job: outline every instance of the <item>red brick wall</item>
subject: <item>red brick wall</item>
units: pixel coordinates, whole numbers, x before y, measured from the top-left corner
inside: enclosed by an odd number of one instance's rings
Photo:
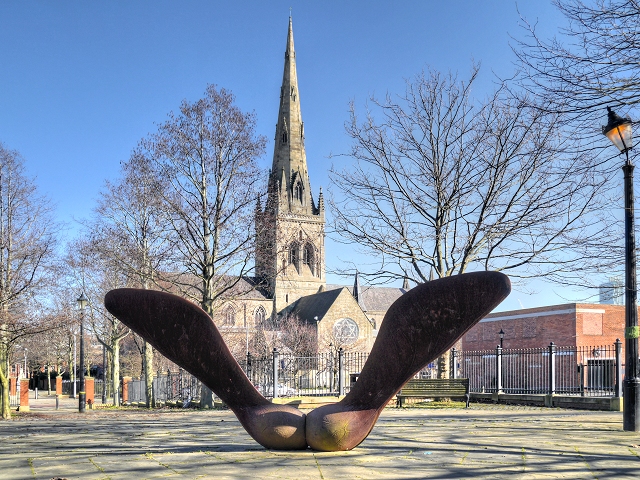
[[[565,304],[553,306],[496,313],[489,315],[469,331],[462,339],[462,350],[484,350],[495,349],[500,342],[498,332],[502,329],[505,333],[503,343],[503,348],[533,348],[546,347],[552,342],[559,346],[579,346],[612,345],[617,338],[624,339],[624,306],[592,304]]]
[[[21,379],[20,382],[20,411],[29,411],[29,379]]]
[[[616,305],[590,305],[600,310],[605,310],[604,314],[599,315],[602,319],[598,322],[597,314],[578,313],[577,317],[577,322],[576,327],[578,340],[577,345],[609,345],[614,343],[616,339],[624,340],[625,318],[625,307]],[[578,304],[579,309],[583,309],[590,306],[582,304]],[[598,323],[602,324],[598,335]]]

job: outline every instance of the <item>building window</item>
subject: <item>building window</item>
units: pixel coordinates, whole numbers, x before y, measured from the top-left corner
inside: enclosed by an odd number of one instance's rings
[[[282,134],[282,143],[285,144],[286,144],[288,140],[288,136],[286,131],[285,130]]]
[[[259,328],[265,328],[266,312],[264,308],[265,307],[259,306],[256,310],[254,314],[254,316],[255,326]]]
[[[289,264],[291,264],[298,268],[299,254],[299,247],[298,243],[295,242],[290,245],[289,250]]]
[[[234,309],[230,306],[229,306],[223,310],[223,325],[229,327],[234,326],[236,321],[235,316],[236,314]]]
[[[298,201],[302,202],[303,196],[303,190],[302,183],[300,182],[296,182],[294,189],[294,198]]]
[[[315,259],[314,250],[313,246],[307,242],[303,250],[303,263],[308,266],[313,274],[314,274]]]
[[[355,343],[358,339],[359,335],[359,328],[356,322],[349,318],[342,318],[337,321],[334,325],[333,330],[333,334],[336,340],[340,344],[347,345]]]

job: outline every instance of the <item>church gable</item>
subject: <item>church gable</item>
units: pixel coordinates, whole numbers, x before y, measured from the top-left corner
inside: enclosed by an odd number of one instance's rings
[[[316,326],[318,333],[318,349],[327,349],[330,343],[335,348],[369,350],[373,342],[373,329],[365,314],[347,288],[342,288],[302,297],[290,308],[286,310],[287,314],[295,316],[301,321]]]

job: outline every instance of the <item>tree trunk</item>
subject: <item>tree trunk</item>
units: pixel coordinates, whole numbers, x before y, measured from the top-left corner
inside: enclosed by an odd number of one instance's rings
[[[75,376],[76,374],[75,369],[76,365],[74,365],[73,358],[73,348],[74,350],[73,337],[70,335],[69,340],[68,357],[67,359],[69,367],[69,379],[71,383],[71,393],[73,394],[74,391],[73,386],[73,382],[75,382]]]
[[[112,357],[112,381],[113,403],[114,406],[119,406],[120,404],[119,374],[119,341],[120,340],[116,339],[111,346],[113,354]]]
[[[201,389],[200,408],[208,408],[213,409],[213,395],[211,390],[205,385],[201,383]]]
[[[447,350],[444,354],[437,359],[437,379],[446,379],[450,378],[450,350]]]
[[[11,416],[9,396],[8,367],[7,356],[7,348],[5,344],[0,344],[0,378],[1,414],[2,419],[8,420]]]
[[[155,408],[155,396],[153,390],[153,348],[145,339],[144,344],[144,369],[145,383],[146,405],[147,408]]]
[[[51,377],[50,372],[51,374],[50,368],[50,364],[47,364],[46,366],[47,378],[47,384],[48,394],[50,397],[51,393]]]

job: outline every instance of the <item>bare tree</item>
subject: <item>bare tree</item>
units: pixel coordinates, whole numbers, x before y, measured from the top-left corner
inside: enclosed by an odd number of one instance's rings
[[[167,241],[164,234],[165,222],[162,205],[163,182],[150,159],[139,150],[135,150],[129,160],[123,163],[121,169],[121,177],[115,182],[107,182],[98,200],[94,220],[87,225],[91,236],[90,244],[94,254],[101,257],[101,261],[125,276],[129,285],[147,289],[157,280],[159,271],[167,254]],[[151,345],[143,340],[142,351],[147,408],[155,406],[153,395],[153,350]]]
[[[478,72],[475,67],[468,82],[429,70],[408,81],[405,94],[398,98],[389,96],[382,102],[374,98],[364,120],[359,119],[353,106],[346,130],[352,141],[350,154],[354,164],[341,170],[331,169],[332,186],[341,196],[331,196],[333,228],[343,242],[357,245],[360,250],[379,261],[368,269],[360,265],[359,271],[372,280],[385,281],[408,278],[417,283],[427,282],[431,274],[442,277],[477,269],[503,271],[513,277],[541,276],[560,282],[582,281],[583,273],[607,266],[610,220],[598,215],[605,203],[605,178],[589,150],[580,148],[571,137],[563,136],[559,126],[563,117],[528,106],[507,96],[504,88],[482,102],[471,98],[471,88]]]
[[[277,319],[278,342],[277,346],[279,350],[285,350],[295,356],[309,356],[317,353],[318,342],[316,328],[300,320],[296,315],[285,314]]]
[[[266,139],[255,134],[255,116],[241,111],[234,103],[234,97],[229,91],[209,85],[205,97],[193,103],[184,100],[178,114],[171,113],[168,120],[143,144],[168,186],[162,196],[167,209],[171,257],[175,274],[166,277],[184,296],[198,303],[212,318],[218,301],[237,285],[241,276],[249,274],[253,267],[252,261],[255,236],[251,227],[262,176],[256,160],[264,151]]]
[[[520,85],[532,95],[541,99],[537,104],[551,110],[567,112],[573,120],[581,120],[591,127],[590,132],[594,132],[605,115],[605,105],[637,105],[640,101],[640,70],[638,62],[640,55],[640,4],[635,0],[595,0],[586,2],[581,0],[555,0],[554,3],[568,21],[566,26],[560,29],[558,36],[549,40],[540,38],[536,31],[536,24],[523,19],[526,37],[516,41],[513,49],[518,58],[520,70]]]
[[[41,308],[37,307],[38,301],[46,292],[54,271],[58,227],[52,216],[53,209],[50,200],[38,194],[35,184],[25,173],[23,160],[18,152],[7,149],[4,145],[0,144],[0,388],[1,416],[5,419],[10,417],[8,390],[8,365],[10,350],[18,339],[50,327],[42,323]]]
[[[84,292],[89,301],[88,314],[85,318],[87,330],[94,334],[99,343],[108,351],[108,364],[106,369],[111,376],[111,390],[114,405],[119,405],[120,359],[120,348],[122,340],[130,334],[130,330],[104,308],[102,300],[107,292],[116,288],[129,287],[128,278],[121,270],[114,268],[113,263],[104,260],[105,258],[96,253],[97,249],[91,242],[85,239],[77,239],[68,246],[66,261],[69,271],[68,283],[73,290]]]
[[[353,167],[331,171],[332,182],[341,194],[339,201],[332,196],[333,229],[347,243],[356,244],[362,251],[379,260],[373,267],[359,266],[360,272],[376,282],[407,278],[417,283],[478,269],[502,271],[514,278],[541,277],[572,285],[588,283],[588,274],[610,267],[616,259],[610,233],[614,220],[601,213],[606,211],[606,172],[598,163],[597,156],[563,131],[564,117],[510,96],[508,89],[502,87],[484,101],[473,100],[470,92],[479,70],[475,67],[468,82],[430,70],[407,82],[406,93],[397,99],[388,95],[383,103],[372,97],[373,108],[368,111],[364,121],[360,121],[353,106],[346,130],[353,141],[350,155],[354,160]]]

